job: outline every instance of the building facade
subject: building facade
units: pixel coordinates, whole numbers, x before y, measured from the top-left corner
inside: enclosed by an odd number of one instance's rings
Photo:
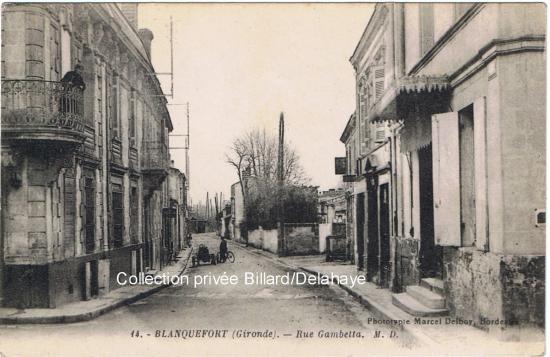
[[[187,221],[188,217],[187,206],[187,186],[185,174],[173,166],[173,160],[168,179],[169,193],[169,197],[170,201],[168,209],[166,209],[164,214],[166,223],[166,229],[168,230],[165,235],[169,241],[167,245],[169,248],[173,259],[180,250],[185,249],[185,239],[187,235]]]
[[[356,72],[357,98],[354,132],[349,122],[341,139],[346,145],[349,176],[345,176],[355,209],[350,220],[355,235],[359,268],[365,270],[369,280],[394,291],[394,303],[410,313],[448,314],[473,320],[478,325],[483,318],[504,319],[510,322],[544,324],[545,190],[545,41],[546,19],[544,6],[537,4],[399,4],[379,3],[375,10],[350,60]],[[429,304],[421,299],[425,291],[438,294]]]
[[[162,209],[169,204],[166,178],[169,173],[168,133],[173,129],[165,98],[151,63],[150,44],[153,36],[149,30],[137,30],[137,4],[8,4],[2,8],[2,225],[0,264],[0,294],[3,306],[55,307],[65,303],[92,298],[117,288],[116,277],[118,272],[136,273],[143,270],[162,267]],[[82,65],[85,90],[80,90],[60,80],[78,64]]]

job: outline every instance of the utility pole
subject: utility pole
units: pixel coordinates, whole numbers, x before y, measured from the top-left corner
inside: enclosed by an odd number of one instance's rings
[[[277,173],[278,193],[277,197],[278,203],[278,208],[277,212],[278,220],[278,255],[283,257],[286,253],[284,238],[284,200],[283,196],[284,184],[284,116],[283,112],[280,113],[279,128],[278,155]]]
[[[207,221],[209,218],[209,194],[207,191],[206,200],[206,210],[205,217]]]

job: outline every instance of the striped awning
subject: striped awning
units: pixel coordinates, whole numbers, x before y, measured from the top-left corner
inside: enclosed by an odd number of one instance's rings
[[[451,89],[450,82],[447,76],[406,76],[397,80],[385,93],[368,115],[367,120],[372,121],[403,121],[404,126],[401,135],[401,150],[405,152],[417,150],[431,144],[431,114],[447,112]]]
[[[419,101],[430,100],[431,94],[436,94],[431,100],[438,100],[439,95],[444,95],[450,91],[450,82],[447,76],[404,76],[394,82],[392,86],[386,90],[383,96],[373,107],[367,116],[367,120],[376,122],[390,120],[402,120]]]
[[[399,94],[420,93],[444,92],[450,89],[450,84],[449,80],[447,76],[405,76],[398,80],[398,88]]]

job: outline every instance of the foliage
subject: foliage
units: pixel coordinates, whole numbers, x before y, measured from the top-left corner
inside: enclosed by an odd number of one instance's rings
[[[284,222],[289,223],[312,223],[317,222],[317,187],[311,187],[292,185],[287,185],[280,189],[272,186],[265,182],[258,182],[254,184],[254,189],[249,189],[248,205],[246,211],[246,216],[247,228],[250,230],[257,229],[260,225],[265,229],[273,229],[277,227],[279,196],[280,195],[283,206]]]
[[[226,161],[235,168],[243,194],[243,202],[245,214],[245,222],[249,231],[261,226],[265,229],[276,229],[278,216],[279,196],[282,198],[285,222],[294,223],[311,223],[317,221],[317,188],[303,186],[309,181],[300,164],[298,155],[292,147],[285,143],[283,147],[284,162],[283,171],[283,184],[280,189],[277,179],[278,145],[277,137],[266,133],[265,129],[255,128],[234,139],[231,147],[226,156]]]

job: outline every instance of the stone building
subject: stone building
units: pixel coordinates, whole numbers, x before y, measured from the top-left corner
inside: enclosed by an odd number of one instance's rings
[[[356,238],[358,267],[365,270],[369,280],[394,291],[394,303],[413,315],[449,314],[473,320],[477,325],[484,318],[505,319],[513,323],[535,323],[542,326],[544,319],[545,190],[545,43],[546,19],[544,6],[539,4],[484,3],[420,4],[378,3],[374,12],[350,60],[356,72],[357,86],[356,113],[348,123],[341,139],[346,145],[348,164],[348,189],[351,193],[351,226]]]
[[[117,288],[116,274],[121,271],[129,273],[161,268],[166,262],[162,234],[162,209],[169,206],[167,181],[170,168],[168,137],[172,125],[165,98],[151,63],[152,32],[137,29],[137,4],[5,4],[2,15],[2,229],[0,243],[0,296],[4,306],[53,307],[73,301],[92,298]],[[85,91],[61,82],[63,76],[78,64],[82,65]]]
[[[165,207],[163,216],[166,222],[165,228],[167,231],[165,235],[168,240],[167,246],[171,248],[171,253],[175,254],[185,247],[185,238],[187,235],[187,221],[188,215],[186,207],[187,184],[185,175],[178,169],[173,166],[173,160],[168,178],[169,196],[169,205],[166,209]]]

